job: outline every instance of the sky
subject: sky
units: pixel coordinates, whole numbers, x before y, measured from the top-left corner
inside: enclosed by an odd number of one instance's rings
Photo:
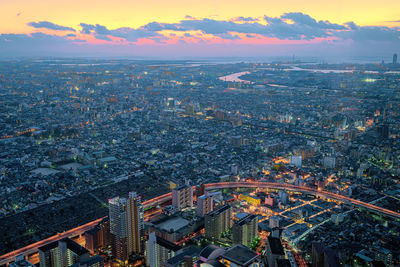
[[[327,58],[389,58],[395,53],[400,53],[400,0],[394,0],[230,0],[61,0],[0,0],[0,57],[38,56],[61,56],[164,58],[174,59],[187,58],[224,58],[228,57],[253,58],[288,56]]]

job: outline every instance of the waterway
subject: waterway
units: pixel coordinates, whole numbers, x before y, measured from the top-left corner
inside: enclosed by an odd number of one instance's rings
[[[248,71],[242,71],[244,72],[240,72],[231,74],[224,76],[219,77],[220,80],[228,82],[236,82],[248,84],[250,84],[253,82],[246,80],[240,79],[241,76],[248,74],[250,74],[250,72]]]

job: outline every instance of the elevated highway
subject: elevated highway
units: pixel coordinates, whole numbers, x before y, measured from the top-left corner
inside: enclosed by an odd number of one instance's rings
[[[326,191],[311,188],[302,186],[297,186],[289,184],[285,184],[265,182],[223,182],[221,183],[215,183],[205,184],[205,189],[211,190],[215,189],[236,188],[258,188],[280,190],[285,190],[305,193],[327,198],[341,202],[354,204],[352,205],[374,211],[381,214],[389,216],[395,219],[400,219],[400,213],[395,212],[381,207],[345,196]],[[27,256],[37,252],[39,247],[64,238],[72,238],[80,235],[92,228],[106,217],[104,217],[88,223],[66,231],[29,245],[0,256],[0,266],[13,261],[15,256],[22,254]],[[165,194],[143,202],[144,208],[153,207],[164,203],[171,200],[172,196],[171,192]]]

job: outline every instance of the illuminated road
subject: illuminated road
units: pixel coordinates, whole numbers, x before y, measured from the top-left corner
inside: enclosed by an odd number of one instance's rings
[[[42,246],[61,239],[64,238],[75,236],[79,235],[92,228],[100,222],[103,218],[101,218],[96,220],[80,226],[58,234],[32,244],[22,248],[3,255],[0,258],[0,266],[4,264],[6,264],[14,260],[14,257],[21,254],[28,255],[37,252],[38,248]]]
[[[264,182],[224,182],[222,183],[216,183],[206,184],[205,188],[210,190],[213,189],[236,188],[257,188],[286,190],[305,193],[328,198],[342,202],[350,203],[356,206],[364,208],[396,218],[400,218],[400,213],[399,213],[367,203],[341,195],[325,191],[321,191],[316,189],[288,184],[283,184]],[[104,218],[101,218],[96,220],[69,230],[59,234],[29,245],[6,254],[0,256],[0,266],[13,261],[15,256],[22,254],[26,256],[37,252],[37,249],[42,246],[58,240],[64,238],[77,236],[92,228],[100,222]],[[144,208],[154,207],[171,200],[172,196],[171,192],[143,202]],[[154,211],[150,214],[145,214],[145,218],[154,215]]]
[[[297,186],[289,184],[283,184],[264,182],[225,182],[221,183],[217,183],[207,184],[205,186],[206,189],[214,189],[233,188],[237,187],[242,188],[254,188],[277,189],[286,190],[305,193],[328,198],[331,199],[346,203],[350,203],[356,206],[368,209],[382,214],[391,216],[394,218],[400,219],[400,213],[393,211],[368,203],[341,195],[326,191],[311,188],[302,186]]]
[[[102,220],[107,217],[104,217],[88,223],[50,237],[46,239],[37,242],[11,252],[0,256],[0,266],[8,263],[14,260],[14,257],[18,255],[23,254],[27,256],[34,253],[38,251],[38,248],[45,245],[64,238],[69,238],[80,235],[89,230],[98,224]],[[147,201],[144,201],[143,204],[144,208],[158,205],[170,200],[172,195],[170,192],[166,194],[162,195]],[[145,215],[150,216],[154,215],[152,212],[151,214]]]

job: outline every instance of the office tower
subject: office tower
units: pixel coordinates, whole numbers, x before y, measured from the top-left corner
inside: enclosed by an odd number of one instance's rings
[[[169,259],[182,252],[182,248],[179,246],[160,237],[156,236],[155,232],[149,233],[149,240],[147,241],[146,248],[147,255],[146,256],[146,262],[147,266],[154,267],[161,267]]]
[[[126,215],[127,221],[127,235],[128,255],[134,254],[138,254],[142,252],[142,233],[144,229],[144,216],[143,205],[141,204],[141,200],[139,196],[134,192],[129,192],[129,197],[127,201],[127,217]]]
[[[213,196],[209,196],[211,195],[207,192],[205,194],[197,198],[197,203],[196,214],[201,217],[204,217],[204,215],[213,211]]]
[[[193,187],[188,184],[190,183],[186,182],[186,184],[175,188],[172,191],[172,205],[174,206],[179,210],[181,210],[188,207],[192,207],[193,205]]]
[[[397,56],[396,52],[393,56],[393,63],[394,65],[397,64]]]
[[[212,212],[205,215],[205,237],[209,238],[214,240],[219,238],[223,232],[224,232],[232,227],[232,209],[230,205],[224,205],[213,211]]]
[[[251,242],[254,240],[258,233],[258,219],[257,215],[251,214],[249,214],[243,218],[238,221],[236,221],[233,225],[232,229],[233,241],[234,244],[241,244],[246,246],[250,246]]]
[[[269,236],[268,236],[266,244],[266,247],[264,256],[266,257],[268,264],[269,267],[277,267],[277,259],[284,259],[285,255],[283,247],[280,239],[275,237]]]
[[[127,202],[125,198],[116,197],[109,200],[109,211],[110,229],[110,233],[112,240],[112,254],[117,260],[124,261],[128,260],[127,243],[127,221],[126,216]]]
[[[66,238],[65,239],[59,240],[38,248],[39,254],[40,263],[40,267],[67,267],[81,261],[89,260],[90,256],[89,251],[75,242],[70,239]]]

